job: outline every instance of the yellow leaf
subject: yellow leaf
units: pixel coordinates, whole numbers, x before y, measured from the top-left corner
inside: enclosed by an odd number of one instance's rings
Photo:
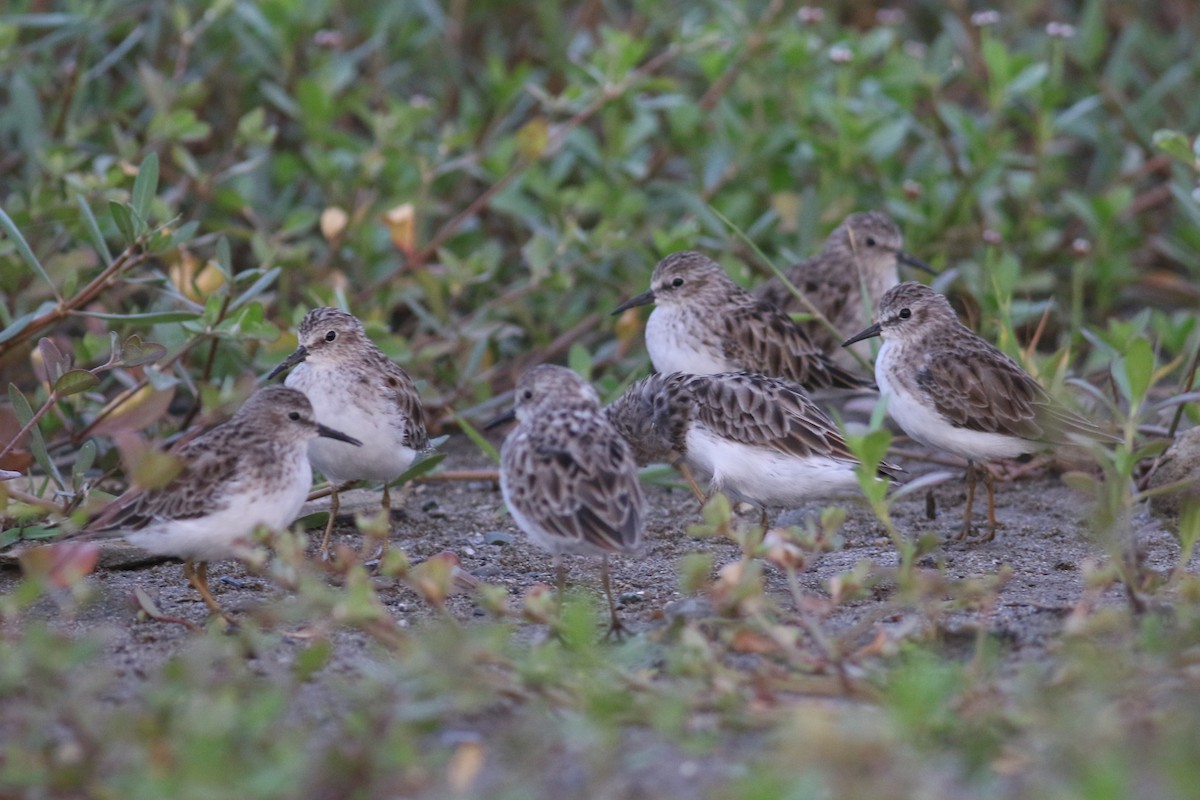
[[[327,241],[332,241],[340,237],[348,224],[349,218],[344,210],[335,206],[324,209],[320,216],[320,230]]]
[[[770,202],[772,209],[780,219],[779,231],[789,233],[797,231],[801,206],[801,200],[800,195],[794,192],[777,192],[771,195]]]
[[[457,793],[466,793],[472,786],[481,771],[485,758],[485,748],[481,741],[468,741],[459,744],[447,767],[447,779],[450,786]]]
[[[225,279],[219,268],[212,261],[202,262],[189,251],[181,248],[178,252],[178,257],[170,266],[168,272],[173,283],[187,298],[196,302],[204,302],[209,294],[213,293],[223,285]]]
[[[386,228],[393,243],[397,248],[406,254],[411,254],[415,248],[415,208],[410,202],[395,207],[383,213],[381,219]]]
[[[545,118],[537,117],[525,124],[516,134],[516,141],[520,155],[526,159],[533,160],[541,156],[547,147],[549,140],[549,126]]]

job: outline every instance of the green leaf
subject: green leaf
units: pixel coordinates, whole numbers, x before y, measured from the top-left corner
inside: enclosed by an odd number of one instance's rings
[[[712,582],[712,574],[714,563],[713,553],[704,552],[689,554],[680,559],[678,567],[678,583],[681,593],[691,595],[707,590]]]
[[[230,311],[234,311],[244,304],[252,300],[274,282],[282,271],[281,267],[274,267],[266,272],[260,277],[230,304]]]
[[[261,303],[253,302],[235,314],[228,316],[217,328],[217,333],[223,336],[236,339],[258,339],[273,340],[279,336],[279,329],[272,323],[265,319],[265,312]]]
[[[1138,338],[1131,342],[1125,354],[1115,365],[1114,376],[1127,402],[1133,407],[1139,406],[1145,398],[1152,382],[1156,364],[1152,346],[1147,338]]]
[[[311,678],[328,663],[333,653],[333,647],[327,639],[319,639],[297,654],[292,664],[293,677],[299,681],[306,681]]]
[[[451,413],[465,435],[494,463],[499,463],[500,458],[499,453],[495,446],[476,428],[452,410]]]
[[[134,183],[132,198],[132,208],[137,217],[140,224],[144,225],[148,223],[150,208],[152,202],[156,194],[159,177],[159,161],[157,153],[152,152],[143,160]]]
[[[181,226],[173,232],[170,237],[169,244],[172,247],[178,247],[192,240],[194,237],[199,227],[199,222],[194,220]]]
[[[80,209],[94,248],[102,258],[106,267],[112,263],[113,258],[106,241],[100,230],[98,223],[90,207],[82,195],[76,195],[76,201]]]
[[[81,316],[104,320],[138,322],[146,324],[172,323],[195,320],[200,317],[199,313],[186,311],[167,311],[124,314],[99,312],[80,311],[74,312],[73,316]]]
[[[230,245],[227,237],[222,236],[218,238],[216,245],[216,265],[226,280],[232,282],[233,278],[232,259]]]
[[[10,340],[22,332],[36,316],[36,312],[29,312],[17,318],[0,332],[0,343]]]
[[[50,459],[44,438],[37,424],[30,426],[30,449],[36,461],[45,473],[51,476],[59,488],[63,488],[65,485],[56,465]],[[9,396],[18,420],[22,427],[29,425],[34,416],[34,412],[25,396],[14,384],[9,384]]]
[[[13,221],[4,210],[0,208],[0,226],[8,235],[25,261],[42,279],[50,288],[56,299],[62,299],[57,287],[30,248],[27,242]]]
[[[89,439],[78,448],[72,468],[72,488],[78,492],[83,485],[88,472],[94,464],[98,451],[98,447],[94,439]]]
[[[20,540],[21,536],[22,528],[15,527],[0,531],[0,550],[1,550]]]
[[[1044,81],[1049,71],[1048,65],[1041,62],[1030,65],[1017,74],[1008,84],[1006,88],[1009,93],[1015,96],[1025,94]]]
[[[429,473],[445,459],[446,454],[438,452],[419,456],[409,468],[397,478],[388,485],[393,486],[399,486],[409,482],[422,475]]]
[[[114,223],[123,237],[126,244],[130,244],[136,239],[135,230],[130,210],[126,205],[113,201],[109,201],[109,211]]]
[[[38,342],[38,348],[50,383],[56,382],[62,374],[70,368],[70,359],[64,356],[50,337],[43,337]]]
[[[51,538],[61,535],[63,532],[63,528],[56,526],[26,526],[21,531],[21,538],[24,540],[37,540]]]
[[[54,391],[61,397],[80,393],[99,385],[100,379],[90,371],[82,369],[73,369],[64,373],[54,384]]]
[[[1190,166],[1196,167],[1200,158],[1198,158],[1188,137],[1179,131],[1165,129],[1161,129],[1154,132],[1152,139],[1154,145],[1172,157]],[[1196,142],[1200,147],[1200,138]]]
[[[576,342],[571,346],[568,356],[568,365],[570,369],[578,374],[586,380],[591,380],[592,370],[592,358],[587,348],[580,343]]]
[[[139,366],[155,362],[164,356],[167,351],[163,345],[153,342],[143,342],[138,334],[133,334],[124,341],[121,350],[121,363],[125,366],[130,367]]]

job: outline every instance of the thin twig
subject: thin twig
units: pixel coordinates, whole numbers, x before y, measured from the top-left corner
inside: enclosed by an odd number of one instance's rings
[[[9,453],[16,445],[19,440],[36,426],[40,420],[57,402],[59,398],[55,390],[51,390],[50,394],[45,401],[32,416],[30,420],[24,425],[0,451],[0,460]]]
[[[23,503],[56,512],[60,510],[54,503],[14,487],[5,482],[0,484],[0,494],[5,494],[11,499],[15,499]]]
[[[31,320],[27,326],[10,339],[0,344],[0,358],[44,329],[53,325],[78,310],[89,304],[114,282],[118,274],[149,259],[149,254],[142,249],[148,238],[148,232],[140,236],[121,253],[88,284],[73,297],[57,304],[54,308]]]

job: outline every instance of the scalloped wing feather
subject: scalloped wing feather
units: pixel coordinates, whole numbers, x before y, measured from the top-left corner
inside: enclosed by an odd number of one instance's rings
[[[807,389],[834,388],[860,388],[872,385],[872,380],[854,374],[840,367],[816,347],[799,326],[772,306],[756,301],[747,294],[748,302],[739,304],[724,320],[723,348],[727,359],[742,370],[788,379]]]

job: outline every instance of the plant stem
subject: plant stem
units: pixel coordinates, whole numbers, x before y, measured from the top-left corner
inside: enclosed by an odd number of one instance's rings
[[[56,323],[95,300],[103,291],[111,285],[120,272],[130,269],[149,258],[149,254],[142,250],[149,233],[143,233],[90,282],[72,298],[60,302],[51,310],[33,319],[24,329],[7,341],[0,343],[0,358],[44,329]]]
[[[43,416],[52,408],[59,398],[55,390],[51,390],[49,395],[41,407],[34,413],[29,422],[24,425],[0,451],[0,460],[13,449],[21,438],[35,427]]]

